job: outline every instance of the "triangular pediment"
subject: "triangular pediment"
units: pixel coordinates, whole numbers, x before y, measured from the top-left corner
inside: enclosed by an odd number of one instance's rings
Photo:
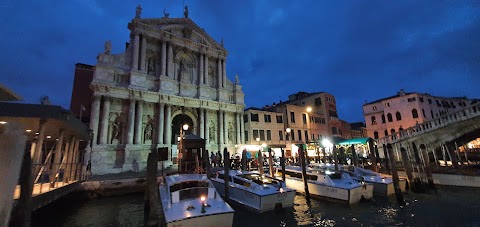
[[[186,38],[198,43],[204,44],[213,48],[221,50],[226,51],[224,47],[212,38],[205,30],[200,27],[189,18],[147,18],[143,19],[139,19],[139,22],[143,23],[164,31],[170,32],[179,37]]]

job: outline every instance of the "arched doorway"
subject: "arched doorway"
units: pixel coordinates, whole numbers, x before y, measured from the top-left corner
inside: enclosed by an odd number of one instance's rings
[[[184,133],[188,134],[192,134],[191,133],[195,127],[195,126],[191,117],[185,114],[179,114],[175,116],[172,121],[172,129],[171,127],[172,133],[171,132],[172,137],[171,140],[171,144],[177,144],[178,140],[178,138],[180,135],[182,129],[180,128],[185,124],[189,125],[189,127],[187,131]]]

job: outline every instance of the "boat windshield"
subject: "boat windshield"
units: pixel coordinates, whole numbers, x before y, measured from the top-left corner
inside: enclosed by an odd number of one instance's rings
[[[175,184],[171,186],[170,187],[170,193],[172,193],[176,191],[179,191],[179,200],[183,200],[200,198],[201,196],[208,195],[208,189],[210,186],[209,182],[203,181],[185,181],[187,182],[183,182]]]
[[[275,185],[279,186],[281,185],[279,180],[265,176],[263,176],[259,174],[254,174],[254,173],[252,174],[243,174],[239,176],[239,177],[250,180],[255,183],[259,185]]]

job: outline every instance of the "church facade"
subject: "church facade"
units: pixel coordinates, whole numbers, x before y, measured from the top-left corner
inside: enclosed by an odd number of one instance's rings
[[[168,148],[169,157],[166,165],[172,164],[177,155],[176,146],[184,124],[189,124],[188,133],[195,134],[206,140],[206,149],[210,152],[215,152],[226,148],[231,152],[235,151],[237,145],[245,143],[243,130],[244,94],[236,76],[234,83],[227,78],[226,66],[228,53],[222,43],[218,43],[188,17],[188,10],[183,18],[170,18],[167,14],[162,18],[141,18],[141,9],[139,5],[135,18],[127,25],[130,31],[130,43],[123,54],[111,54],[111,43],[107,40],[104,53],[98,55],[90,88],[93,92],[90,126],[94,136],[91,154],[92,170],[93,174],[102,174],[144,170],[149,152],[158,148]]]

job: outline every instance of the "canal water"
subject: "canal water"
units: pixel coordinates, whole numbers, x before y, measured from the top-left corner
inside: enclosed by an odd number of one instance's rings
[[[313,199],[308,205],[303,195],[296,195],[294,207],[278,212],[270,212],[262,214],[255,214],[244,210],[236,206],[232,206],[236,211],[234,219],[234,226],[367,226],[480,226],[480,189],[453,187],[440,187],[426,193],[411,193],[405,194],[406,205],[402,207],[397,205],[394,197],[372,200],[354,205],[350,205],[336,202]],[[32,214],[32,226],[47,226],[51,227],[58,226],[143,226],[143,211],[144,205],[143,194],[133,194],[124,196],[86,200],[81,200],[74,198],[64,198],[37,211]]]

